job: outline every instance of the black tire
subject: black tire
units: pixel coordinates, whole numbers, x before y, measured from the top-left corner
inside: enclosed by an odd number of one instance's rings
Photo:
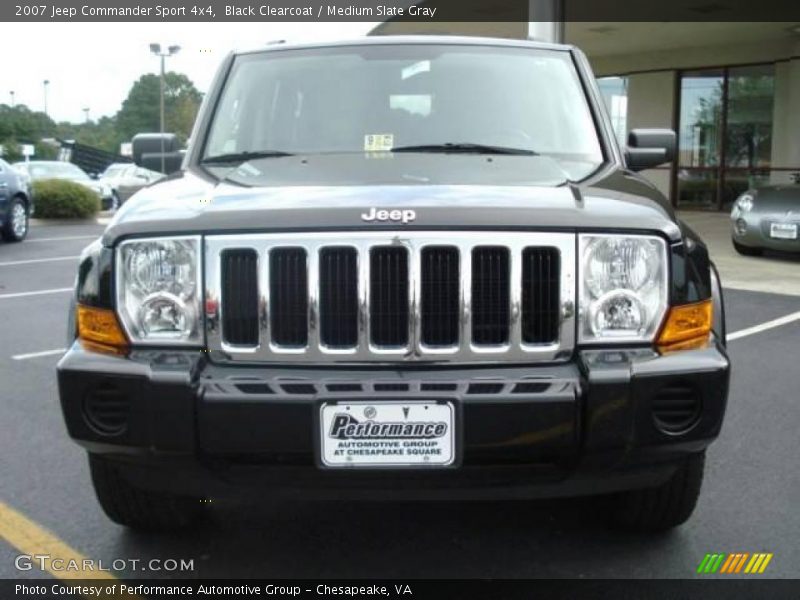
[[[112,193],[109,204],[109,210],[112,212],[116,212],[121,205],[119,197],[116,191],[112,191]]]
[[[112,521],[136,530],[156,532],[161,531],[171,531],[186,528],[198,521],[203,512],[200,499],[143,489],[131,485],[120,472],[120,467],[91,454],[89,460],[92,481],[98,501],[106,514]]]
[[[762,248],[744,246],[738,243],[734,240],[731,241],[736,251],[740,254],[746,256],[760,256],[764,253]]]
[[[684,523],[692,514],[699,496],[703,478],[705,453],[701,453],[690,458],[679,468],[669,480],[657,487],[630,491],[617,494],[612,497],[612,504],[611,522],[614,527],[630,531],[653,533],[668,530]]]
[[[5,242],[20,242],[26,237],[29,229],[29,220],[28,209],[25,200],[19,197],[13,197],[9,203],[7,217],[0,234]],[[19,218],[23,219],[22,223],[17,222]]]

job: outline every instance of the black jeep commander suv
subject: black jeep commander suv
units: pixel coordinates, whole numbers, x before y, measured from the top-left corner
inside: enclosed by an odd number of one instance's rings
[[[703,241],[677,219],[665,197],[636,171],[672,160],[676,138],[670,130],[633,130],[626,149],[619,148],[585,56],[573,47],[520,41],[435,37],[382,37],[343,43],[271,47],[227,56],[203,103],[181,171],[136,194],[116,215],[102,236],[82,253],[71,316],[69,348],[58,366],[59,394],[69,434],[88,451],[96,496],[111,519],[134,528],[183,526],[198,516],[202,499],[246,492],[429,498],[604,495],[612,523],[651,532],[675,526],[689,518],[701,488],[705,450],[721,430],[730,375],[719,281]]]

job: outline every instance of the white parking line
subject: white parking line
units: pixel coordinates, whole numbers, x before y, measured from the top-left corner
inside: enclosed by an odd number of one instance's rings
[[[69,287],[71,288],[60,288],[54,289],[15,293],[5,294],[0,294],[0,300],[5,299],[17,298],[31,296],[44,295],[62,293],[69,292],[73,292],[75,288]]]
[[[57,349],[44,351],[24,354],[15,355],[10,358],[17,361],[30,359],[49,356],[54,355],[61,354],[65,352],[65,348],[59,348]]]
[[[71,240],[79,240],[96,239],[100,236],[96,235],[89,235],[87,236],[69,236],[50,238],[30,238],[26,240],[26,243],[39,242],[62,241]]]
[[[731,341],[746,337],[774,328],[800,320],[800,311],[778,318],[747,328],[737,331],[727,335],[726,340]]]
[[[51,262],[72,260],[76,260],[80,258],[80,256],[67,256],[65,257],[61,257],[38,259],[31,259],[27,260],[15,261],[0,262],[0,266],[10,266],[31,264]]]

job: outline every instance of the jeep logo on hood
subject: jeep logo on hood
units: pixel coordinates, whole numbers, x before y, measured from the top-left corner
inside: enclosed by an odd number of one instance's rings
[[[416,218],[416,214],[414,210],[409,209],[399,210],[401,209],[379,210],[373,207],[367,212],[361,214],[361,220],[368,222],[398,222],[404,224],[414,221]]]

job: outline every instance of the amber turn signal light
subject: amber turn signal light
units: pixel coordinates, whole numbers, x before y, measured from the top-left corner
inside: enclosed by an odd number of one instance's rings
[[[78,335],[79,339],[92,345],[97,344],[104,346],[108,346],[118,349],[128,346],[128,342],[113,310],[93,307],[78,304],[77,311]]]
[[[657,343],[661,347],[673,347],[678,348],[678,344],[685,348],[695,347],[687,342],[705,340],[711,332],[713,317],[713,308],[712,299],[701,302],[671,307],[664,325],[661,330]]]

